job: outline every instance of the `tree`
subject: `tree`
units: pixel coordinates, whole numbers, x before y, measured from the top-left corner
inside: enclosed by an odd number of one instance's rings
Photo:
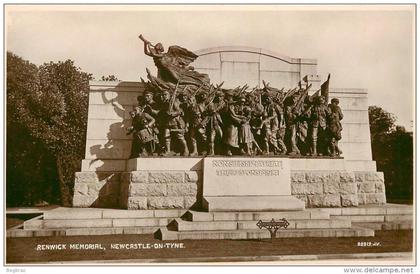
[[[106,76],[107,77],[103,76],[101,77],[101,81],[119,81],[119,79],[114,75],[110,75]]]
[[[7,65],[8,121],[8,137],[23,135],[29,137],[32,142],[43,149],[39,157],[49,155],[48,159],[52,158],[55,165],[54,170],[59,184],[61,204],[66,205],[71,205],[73,190],[74,172],[80,169],[80,162],[84,155],[85,139],[87,119],[87,112],[89,81],[91,75],[81,71],[71,60],[55,63],[46,63],[38,68],[32,64],[11,53],[7,53]],[[45,173],[51,166],[40,165],[40,167]],[[28,160],[30,153],[26,152],[22,158]],[[15,153],[11,157],[19,152],[19,147]],[[11,144],[7,143],[8,149]]]
[[[396,119],[394,115],[386,111],[379,107],[375,106],[369,106],[368,110],[369,114],[369,117],[371,136],[374,140],[375,139],[390,133],[395,129],[395,123]]]
[[[377,163],[378,170],[383,171],[384,175],[388,200],[408,200],[412,201],[413,193],[413,141],[412,134],[406,131],[404,127],[395,125],[395,116],[379,107],[375,106],[369,106],[369,115],[372,149],[373,158]]]

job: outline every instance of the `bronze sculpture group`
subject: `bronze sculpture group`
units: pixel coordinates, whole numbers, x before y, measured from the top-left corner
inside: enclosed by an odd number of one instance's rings
[[[178,46],[171,46],[166,53],[161,43],[153,45],[140,34],[140,38],[144,43],[144,53],[153,58],[159,72],[156,78],[147,69],[148,83],[142,79],[146,91],[138,98],[138,105],[131,113],[132,125],[126,134],[133,134],[131,158],[154,155],[179,155],[184,156],[211,155],[301,155],[338,157],[341,153],[337,143],[341,138],[342,127],[340,122],[343,118],[338,99],[333,98],[328,105],[328,88],[329,78],[313,96],[308,94],[311,85],[299,83],[298,88],[287,90],[273,88],[263,81],[264,87],[248,90],[248,85],[231,89],[222,89],[223,83],[213,87],[208,76],[198,72],[190,65],[198,56],[186,49]]]

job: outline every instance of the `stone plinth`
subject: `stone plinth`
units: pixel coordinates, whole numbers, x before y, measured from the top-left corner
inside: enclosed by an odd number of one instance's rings
[[[127,171],[146,170],[152,170],[159,169],[163,168],[167,170],[202,170],[203,157],[148,157],[144,158],[139,158],[129,159],[127,162]]]
[[[223,203],[226,207],[225,210],[234,210],[237,203],[235,196],[240,195],[249,197],[257,195],[264,198],[259,204],[248,199],[241,205],[243,210],[257,210],[257,204],[261,210],[272,210],[264,201],[271,201],[275,203],[291,205],[290,211],[294,207],[301,208],[300,200],[308,207],[351,207],[367,204],[382,204],[386,202],[383,173],[374,171],[353,171],[348,168],[348,163],[345,159],[313,158],[261,157],[257,158],[231,157],[195,157],[191,158],[177,157],[166,158],[154,157],[129,159],[125,165],[129,171],[121,172],[84,171],[76,173],[76,179],[73,203],[75,207],[93,207],[143,209],[180,208],[188,209],[192,206],[206,206],[211,202],[207,209],[214,210],[223,209]],[[250,173],[232,177],[226,170],[217,166],[218,171],[230,176],[217,176],[215,168],[210,166],[204,169],[204,162],[209,162],[217,159],[224,161],[241,161],[245,164],[249,161],[280,161],[285,169],[276,176],[256,176]],[[259,167],[256,170],[263,170],[268,169]],[[299,199],[298,203],[292,203],[295,199]],[[203,204],[203,186],[205,195]],[[222,199],[221,196],[232,197]],[[221,181],[215,177],[223,178]],[[288,198],[291,194],[293,199]],[[210,197],[219,197],[214,199]]]
[[[188,208],[200,206],[200,199],[202,191],[202,170],[201,166],[202,158],[166,158],[153,157],[149,158],[144,158],[130,159],[128,162],[130,172],[123,172],[121,176],[120,199],[120,207],[130,209],[156,209],[179,208]]]
[[[386,202],[384,181],[382,172],[367,172],[339,171],[335,170],[323,171],[302,171],[292,171],[291,176],[291,181],[292,195],[300,199],[305,203],[306,207],[351,207],[368,204],[385,204]]]
[[[275,195],[271,196],[265,195],[260,195],[256,196],[209,196],[203,198],[203,206],[207,211],[212,212],[234,212],[241,211],[239,212],[267,211],[280,211],[278,210],[287,211],[297,211],[304,210],[305,206],[303,202],[296,198],[290,195]]]
[[[382,172],[354,172],[355,176],[355,181],[357,185],[357,189],[358,199],[360,205],[369,204],[385,204],[386,202],[384,176]]]
[[[300,210],[304,209],[304,204],[296,198],[291,196],[290,169],[289,159],[285,158],[233,158],[225,157],[223,158],[205,158],[203,166],[203,206],[209,211],[251,211]]]
[[[118,208],[120,195],[119,196],[120,182],[120,173],[106,172],[83,172],[77,172],[75,176],[75,181],[73,201],[73,207],[91,207],[114,208]]]

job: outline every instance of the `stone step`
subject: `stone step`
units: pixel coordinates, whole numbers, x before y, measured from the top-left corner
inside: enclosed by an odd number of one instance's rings
[[[11,230],[7,231],[7,238],[24,237],[36,237],[59,236],[72,236],[95,235],[110,235],[133,234],[152,234],[156,232],[160,228],[167,228],[165,227],[132,227],[110,228],[81,228],[59,229],[52,229],[30,230],[19,229]]]
[[[385,222],[395,222],[408,221],[412,221],[413,219],[413,215],[411,214],[409,215],[389,215],[385,216]]]
[[[385,220],[385,216],[383,215],[350,215],[346,216],[331,216],[331,219],[342,220],[343,220],[347,219],[352,221],[353,222],[384,222]]]
[[[300,211],[305,209],[305,203],[301,200],[293,196],[283,194],[277,196],[274,192],[272,196],[266,194],[252,196],[244,194],[241,196],[207,196],[203,193],[203,207],[210,212],[230,212],[245,211],[249,212],[256,211]]]
[[[351,220],[353,222],[385,222],[404,221],[412,221],[413,219],[413,215],[356,215],[338,216],[334,216],[334,215],[330,217],[333,219],[343,220],[347,219]]]
[[[187,221],[177,218],[168,225],[168,229],[178,231],[200,231],[205,230],[209,231],[218,230],[242,230],[257,229],[257,221],[205,221],[195,222]],[[298,229],[335,228],[351,228],[351,220],[290,220],[287,229]]]
[[[356,226],[368,228],[376,230],[406,230],[413,229],[413,222],[411,221],[404,221],[402,222],[353,222],[353,225],[357,225]]]
[[[287,220],[316,219],[330,219],[330,213],[317,210],[305,211],[287,211],[265,212],[202,212],[190,210],[183,215],[183,219],[191,221],[239,221],[252,220],[256,221],[261,220],[281,219],[284,218]]]
[[[307,210],[319,210],[330,213],[330,215],[402,215],[413,215],[413,207],[414,206],[410,205],[388,204],[381,206],[376,206],[372,205],[355,207],[339,208],[330,208],[310,209]]]
[[[76,219],[68,219],[70,220],[58,219],[54,220],[50,219],[47,220],[37,219],[36,220],[32,219],[24,222],[24,230],[55,229],[78,228],[107,228],[130,227],[152,227],[165,226],[169,224],[174,218],[144,218],[136,219],[132,218],[130,219],[89,219],[91,220],[83,219],[78,220]]]
[[[173,209],[151,210],[138,210],[116,209],[83,208],[65,208],[61,207],[59,208],[44,212],[43,216],[45,220],[57,220],[61,219],[65,220],[70,219],[115,219],[122,218],[120,219],[135,218],[161,218],[165,217],[167,218],[171,217],[173,218],[182,216],[188,210],[184,209]]]
[[[195,240],[212,239],[266,239],[271,237],[269,231],[265,229],[259,230],[230,230],[208,231],[209,230],[201,231],[171,231],[166,228],[161,228],[155,233],[155,237],[161,240],[182,240],[191,239]],[[282,229],[277,231],[276,236],[278,238],[314,237],[370,237],[374,236],[374,231],[375,230],[361,227],[354,227],[350,228],[319,229]]]

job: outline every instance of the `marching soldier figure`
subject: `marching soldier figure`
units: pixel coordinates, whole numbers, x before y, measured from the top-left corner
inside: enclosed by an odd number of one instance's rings
[[[189,138],[191,143],[192,149],[190,156],[198,156],[197,138],[200,138],[203,144],[206,143],[206,134],[205,127],[206,129],[205,121],[207,121],[203,119],[203,114],[205,110],[205,93],[200,93],[196,95],[196,103],[193,99],[189,107],[189,118],[190,118],[189,122],[190,126],[189,131]]]
[[[130,158],[135,158],[141,156],[146,156],[154,152],[154,142],[155,140],[153,132],[153,127],[155,123],[155,119],[151,116],[143,111],[143,108],[137,107],[132,112],[131,110],[130,115],[132,119],[132,126],[127,129],[127,135],[133,133],[133,142],[132,147],[131,154]]]
[[[322,155],[326,155],[324,150],[318,151],[317,147],[324,148],[325,146],[327,123],[327,118],[329,115],[329,111],[326,105],[325,106],[325,101],[323,96],[317,96],[314,100],[313,104],[310,111],[309,117],[311,129],[311,137],[312,143],[310,149],[312,156]]]
[[[264,141],[264,147],[263,149],[264,153],[268,155],[270,152],[270,145],[273,147],[276,153],[281,152],[277,144],[276,136],[275,134],[278,130],[278,123],[277,114],[275,106],[272,102],[271,98],[268,93],[262,96],[262,103],[264,108],[262,126],[262,133]]]
[[[155,118],[156,118],[159,112],[159,111],[158,107],[153,98],[153,93],[151,92],[146,92],[142,98],[142,96],[138,96],[137,99],[138,101],[138,105],[143,107],[145,113],[146,113]]]
[[[159,122],[161,129],[161,140],[163,140],[165,145],[165,154],[170,156],[171,152],[171,142],[172,134],[179,141],[181,148],[181,156],[188,156],[189,153],[186,141],[184,136],[185,132],[185,123],[181,116],[182,114],[179,103],[172,95],[172,99],[168,91],[164,90],[161,95],[161,108],[158,115],[159,117]]]
[[[339,148],[338,145],[338,141],[342,139],[341,133],[342,129],[341,120],[343,119],[343,115],[340,107],[339,106],[339,101],[337,98],[333,98],[330,103],[328,107],[329,109],[328,126],[329,148],[329,154],[334,157],[336,156],[340,156],[342,152]]]
[[[280,150],[281,155],[282,154],[286,154],[287,153],[287,149],[285,144],[284,141],[286,129],[286,125],[284,112],[283,107],[283,103],[279,101],[278,101],[276,102],[275,103],[275,109],[277,116],[278,129],[275,134],[276,134],[277,144]]]
[[[215,98],[212,103],[211,101],[205,113],[208,118],[207,128],[209,144],[208,142],[208,155],[212,157],[215,153],[215,141],[217,137],[221,141],[223,138],[223,133],[222,129],[223,123],[221,116],[219,112],[223,110],[226,105],[224,101],[224,94],[221,92],[216,92]]]

